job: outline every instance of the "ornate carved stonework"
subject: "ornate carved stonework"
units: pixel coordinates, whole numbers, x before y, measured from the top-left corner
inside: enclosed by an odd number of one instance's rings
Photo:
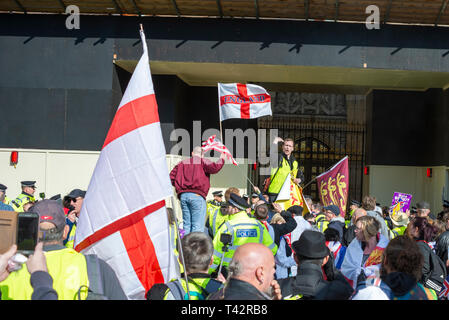
[[[345,94],[310,93],[290,92],[270,92],[272,103],[272,109],[274,114],[303,115],[339,116],[347,116],[347,108]]]

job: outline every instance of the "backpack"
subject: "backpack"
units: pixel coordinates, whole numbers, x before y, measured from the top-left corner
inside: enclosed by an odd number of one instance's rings
[[[425,241],[419,241],[418,244],[420,247],[425,248],[426,252],[428,252],[429,256],[429,266],[431,271],[427,274],[423,275],[422,282],[426,287],[434,290],[438,294],[442,290],[443,286],[445,280],[447,275],[446,271],[446,267],[444,263],[439,256],[435,254],[435,253],[429,246]]]
[[[168,288],[173,296],[175,300],[188,300],[188,296],[182,285],[180,280],[176,279],[165,284],[156,284],[147,292],[146,297],[147,300],[163,300],[163,299]],[[211,279],[207,285],[205,289],[200,286],[195,286],[202,292],[200,293],[190,291],[190,295],[194,294],[198,296],[200,300],[205,300],[209,294],[218,291],[222,284],[218,281]],[[188,280],[191,280],[190,276]],[[190,282],[189,285],[193,285]]]

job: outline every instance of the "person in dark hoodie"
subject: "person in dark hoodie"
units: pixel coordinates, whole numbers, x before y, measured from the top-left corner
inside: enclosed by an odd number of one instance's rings
[[[419,281],[421,277],[423,261],[423,257],[417,244],[415,241],[406,236],[398,236],[390,241],[383,254],[380,272],[380,278],[374,278],[368,279],[358,285],[352,300],[438,300],[435,292],[423,286]]]
[[[340,209],[338,206],[334,205],[330,205],[325,207],[324,206],[325,215],[327,220],[329,221],[328,228],[333,228],[337,230],[339,234],[339,241],[342,241],[344,234],[345,226],[345,222],[344,218],[340,216]]]

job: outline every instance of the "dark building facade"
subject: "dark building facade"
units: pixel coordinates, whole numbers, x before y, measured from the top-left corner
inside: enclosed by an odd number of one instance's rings
[[[243,82],[260,84],[272,93],[275,108],[273,117],[247,121],[235,119],[223,122],[224,129],[278,129],[281,135],[293,136],[296,142],[295,154],[303,165],[307,178],[311,179],[344,155],[351,154],[353,182],[351,197],[360,198],[363,194],[363,167],[368,166],[449,166],[448,142],[449,74],[449,28],[383,24],[379,30],[368,30],[364,24],[269,20],[100,16],[81,16],[79,30],[65,29],[65,15],[24,15],[0,13],[0,106],[2,122],[0,129],[0,147],[77,150],[100,150],[108,129],[134,67],[142,52],[137,26],[142,23],[146,33],[155,90],[167,153],[176,142],[169,139],[173,129],[183,128],[192,133],[193,121],[201,121],[202,129],[219,128],[216,82]],[[263,180],[253,171],[253,178],[259,183]],[[307,192],[316,196],[313,184]]]

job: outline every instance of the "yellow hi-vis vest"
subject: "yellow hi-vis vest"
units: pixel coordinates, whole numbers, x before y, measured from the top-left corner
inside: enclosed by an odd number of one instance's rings
[[[230,215],[224,215],[221,213],[221,209],[219,206],[213,213],[209,215],[209,226],[212,236],[215,237],[216,233],[219,228],[225,221],[229,220]]]
[[[184,271],[184,267],[182,264],[179,253],[177,243],[178,245],[178,234],[176,224],[169,224],[169,227],[170,241],[173,248],[173,251],[179,266],[180,273],[183,273]]]
[[[192,276],[189,280],[189,286],[190,300],[206,300],[207,296],[211,293],[215,292],[219,287],[217,284],[218,282],[213,283],[211,278],[206,276],[202,276],[200,277],[196,276]],[[189,300],[189,295],[187,292],[187,287],[185,279],[183,278],[178,280],[176,279],[169,281],[173,284],[176,280],[182,286],[182,290],[180,290],[179,294],[182,295],[182,300]],[[167,300],[169,291],[171,291],[170,288],[166,290],[163,300]],[[172,291],[172,295],[176,298],[174,299],[177,300],[175,295]],[[210,289],[213,288],[213,290]]]
[[[85,300],[87,296],[89,284],[86,259],[83,255],[70,248],[62,249],[45,252],[48,271],[53,279],[53,287],[57,293],[59,300],[77,300],[79,289],[81,299]],[[31,300],[33,289],[30,283],[30,276],[25,263],[21,269],[11,273],[6,280],[0,283],[0,288],[2,295],[2,300]]]
[[[292,178],[296,178],[298,170],[298,163],[295,159],[293,162],[293,169],[291,170],[288,162],[283,156],[279,168],[271,168],[270,183],[268,190],[268,193],[277,194],[279,193],[289,173],[290,173]],[[293,155],[290,156],[293,157]]]
[[[24,212],[23,207],[26,203],[35,201],[35,197],[24,193],[22,193],[18,195],[16,199],[11,201],[10,204],[16,212]]]
[[[321,213],[317,215],[315,221],[316,221],[316,225],[320,232],[324,233],[324,232],[327,228],[329,224],[329,222],[324,214]]]
[[[261,243],[268,247],[275,256],[278,248],[266,227],[257,220],[249,217],[245,211],[242,211],[230,216],[218,230],[213,240],[214,251],[213,258],[213,263],[209,270],[209,274],[219,269],[220,262],[223,258],[223,266],[227,267],[230,263],[235,252],[238,247],[246,243]],[[231,234],[232,240],[227,252],[223,253],[223,245],[219,237],[224,233]]]
[[[76,230],[76,224],[74,224],[68,236],[68,240],[65,245],[65,247],[74,249],[74,242]]]

